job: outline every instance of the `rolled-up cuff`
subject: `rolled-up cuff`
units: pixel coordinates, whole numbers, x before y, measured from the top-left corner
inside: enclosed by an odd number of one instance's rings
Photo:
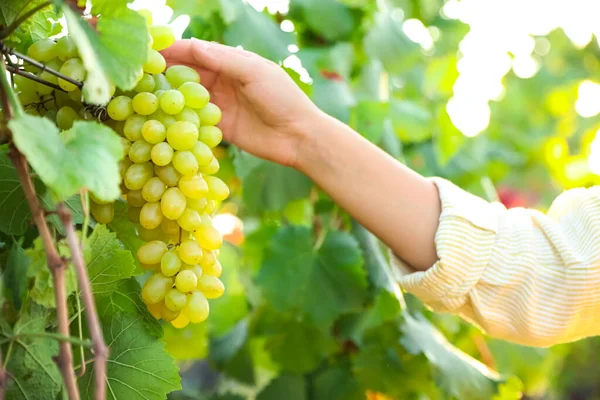
[[[408,272],[400,260],[395,257],[395,262],[406,272],[398,277],[399,284],[406,291],[413,294],[430,307],[439,312],[453,312],[463,306],[468,299],[472,290],[482,277],[492,255],[497,234],[499,217],[506,209],[500,203],[489,203],[463,190],[446,180],[439,178],[431,178],[438,188],[442,207],[439,225],[435,237],[438,260],[432,267],[423,272]]]

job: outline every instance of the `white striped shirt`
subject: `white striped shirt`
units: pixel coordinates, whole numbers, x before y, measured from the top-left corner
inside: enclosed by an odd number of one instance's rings
[[[600,187],[569,190],[557,197],[547,214],[534,210],[518,208],[508,210],[499,203],[489,203],[464,191],[446,180],[433,178],[439,190],[442,204],[442,212],[436,236],[436,244],[439,260],[425,272],[408,272],[399,260],[395,260],[400,270],[406,271],[398,277],[402,289],[414,294],[435,311],[457,314],[478,326],[491,336],[530,346],[545,347],[600,334]]]

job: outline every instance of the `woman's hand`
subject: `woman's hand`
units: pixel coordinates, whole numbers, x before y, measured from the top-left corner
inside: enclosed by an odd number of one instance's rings
[[[196,39],[181,40],[162,52],[169,65],[177,64],[192,67],[200,73],[203,85],[211,92],[211,100],[223,110],[223,119],[220,126],[227,141],[259,157],[271,160],[284,165],[300,168],[302,153],[310,147],[312,130],[309,126],[311,122],[320,118],[321,112],[301,90],[280,66],[253,53],[239,49]]]

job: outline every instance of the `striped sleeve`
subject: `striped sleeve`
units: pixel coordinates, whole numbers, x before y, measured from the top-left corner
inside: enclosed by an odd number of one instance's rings
[[[568,190],[556,199],[547,214],[534,210],[518,208],[508,210],[499,203],[489,203],[464,191],[446,180],[432,178],[439,190],[442,206],[440,221],[435,240],[439,260],[425,272],[406,271],[398,277],[400,286],[406,291],[414,294],[435,311],[457,314],[479,327],[491,336],[530,346],[545,347],[600,334],[600,187]],[[401,268],[403,262],[396,260]]]

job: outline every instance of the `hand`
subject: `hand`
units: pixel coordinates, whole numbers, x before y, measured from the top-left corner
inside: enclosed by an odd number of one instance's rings
[[[219,125],[223,132],[225,140],[252,154],[287,166],[298,167],[303,149],[307,149],[312,130],[308,127],[311,120],[318,119],[322,113],[301,90],[280,66],[253,53],[224,45],[193,39],[181,40],[162,52],[166,59],[168,65],[186,65],[198,71],[201,76],[201,82],[211,93],[211,100],[223,110],[223,119]]]

